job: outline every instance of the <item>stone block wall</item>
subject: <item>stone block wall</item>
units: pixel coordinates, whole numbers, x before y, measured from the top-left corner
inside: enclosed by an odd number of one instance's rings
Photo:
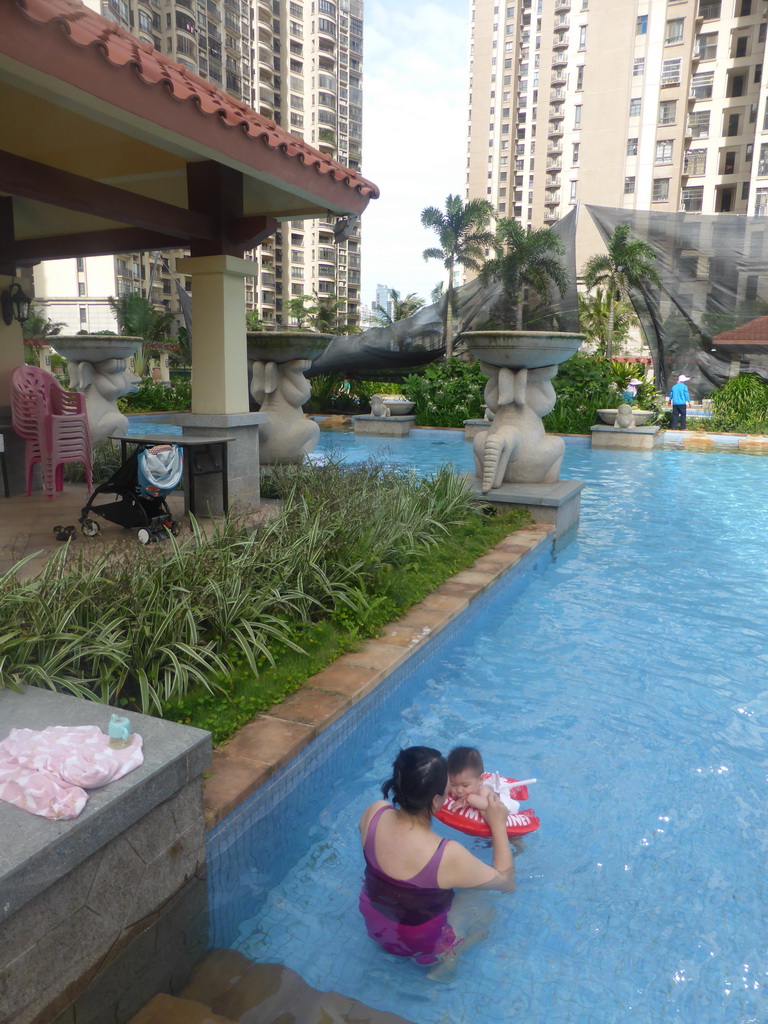
[[[0,1021],[4,1024],[98,1024],[128,1020],[157,990],[174,992],[183,985],[192,967],[205,953],[207,925],[204,873],[205,855],[201,780],[194,780],[27,903],[0,928]]]

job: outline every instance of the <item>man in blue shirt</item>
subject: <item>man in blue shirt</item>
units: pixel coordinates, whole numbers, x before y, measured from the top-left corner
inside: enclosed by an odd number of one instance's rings
[[[686,383],[690,378],[680,373],[677,383],[672,386],[670,393],[670,400],[672,404],[672,408],[671,429],[678,429],[682,430],[686,429],[686,425],[687,407],[690,403],[690,396]]]

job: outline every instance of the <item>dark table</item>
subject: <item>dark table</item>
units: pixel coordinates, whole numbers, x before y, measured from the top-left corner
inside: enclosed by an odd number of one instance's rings
[[[146,445],[175,444],[183,449],[188,481],[188,511],[196,515],[195,500],[195,482],[198,477],[220,473],[222,481],[222,501],[224,514],[228,514],[229,506],[227,463],[227,445],[235,440],[235,436],[225,435],[200,436],[188,434],[173,435],[148,433],[139,435],[110,435],[110,439],[119,441],[121,445],[121,459],[126,462],[127,444]],[[199,460],[202,457],[208,460],[209,468],[201,468]]]

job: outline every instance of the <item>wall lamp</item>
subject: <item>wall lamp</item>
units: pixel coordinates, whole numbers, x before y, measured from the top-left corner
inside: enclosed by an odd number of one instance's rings
[[[24,292],[19,283],[13,282],[0,296],[0,305],[4,323],[9,327],[12,323],[14,318],[22,325],[28,318],[32,299]]]

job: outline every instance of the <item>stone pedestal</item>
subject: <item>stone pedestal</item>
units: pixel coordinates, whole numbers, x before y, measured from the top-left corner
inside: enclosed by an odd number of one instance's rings
[[[555,535],[559,542],[578,527],[580,511],[580,497],[584,481],[558,481],[547,484],[504,483],[487,494],[483,494],[481,481],[476,475],[466,474],[464,478],[472,489],[475,497],[484,503],[505,511],[511,508],[525,508],[536,522],[555,526]]]
[[[377,417],[373,415],[360,415],[352,418],[354,433],[393,437],[405,437],[409,435],[411,429],[415,424],[416,417],[412,415],[381,417]]]
[[[660,428],[656,426],[650,426],[635,427],[626,429],[600,425],[591,426],[592,448],[613,448],[641,450],[651,450],[660,440]]]
[[[130,712],[131,727],[144,738],[144,764],[121,779],[91,792],[86,808],[73,820],[53,821],[0,802],[0,834],[4,836],[0,864],[0,1020],[5,1024],[98,1024],[108,1021],[123,1024],[157,991],[178,991],[207,947],[207,914],[202,775],[211,760],[209,733]],[[54,723],[63,726],[96,725],[106,733],[111,707],[35,688],[0,691],[0,740],[14,728],[42,729]]]
[[[258,506],[260,502],[259,449],[259,425],[267,422],[268,418],[264,413],[204,414],[191,412],[167,414],[163,420],[182,426],[182,432],[199,436],[234,435],[236,440],[228,444],[228,483],[230,507],[250,508]],[[212,516],[223,514],[222,500],[221,475],[216,475],[197,477],[195,484],[197,509],[210,509]]]
[[[464,439],[467,441],[473,441],[476,436],[480,433],[487,430],[491,425],[491,421],[483,419],[469,419],[463,421],[464,429]]]

